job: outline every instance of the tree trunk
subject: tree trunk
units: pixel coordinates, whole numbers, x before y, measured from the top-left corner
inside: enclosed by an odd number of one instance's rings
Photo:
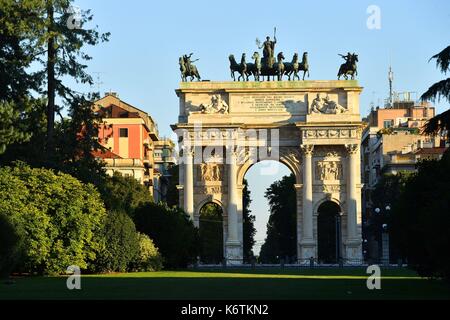
[[[47,93],[48,102],[47,109],[47,152],[53,152],[54,144],[54,133],[55,111],[55,92],[56,88],[55,77],[55,61],[56,57],[55,40],[54,36],[50,36],[48,40],[47,67],[47,80],[48,84]],[[50,34],[53,30],[54,20],[54,10],[52,1],[49,1],[47,6],[48,22],[48,31]]]

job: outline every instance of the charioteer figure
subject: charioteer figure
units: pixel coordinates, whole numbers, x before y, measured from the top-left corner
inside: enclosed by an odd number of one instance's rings
[[[274,58],[275,46],[277,42],[275,34],[273,42],[268,35],[266,38],[266,42],[265,40],[262,46],[258,46],[259,49],[263,49],[263,57],[268,67],[271,68],[276,60]]]

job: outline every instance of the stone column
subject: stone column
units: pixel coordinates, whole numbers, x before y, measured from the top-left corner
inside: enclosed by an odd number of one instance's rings
[[[240,242],[238,236],[238,206],[237,173],[237,156],[236,152],[232,151],[228,153],[228,159],[227,163],[228,167],[228,203],[227,207],[228,221],[228,235],[226,245],[226,258],[228,264],[238,264],[242,263],[242,254],[240,249],[241,247]]]
[[[356,144],[346,145],[348,153],[348,166],[347,187],[347,236],[348,240],[355,240],[357,233],[357,171],[357,167],[359,164],[358,160],[359,158],[359,146]]]
[[[359,144],[350,144],[345,146],[348,152],[347,175],[347,238],[345,242],[346,246],[346,258],[349,259],[348,263],[359,263],[355,260],[360,260],[362,257],[361,246],[362,240],[358,234],[357,218],[358,202],[358,195],[357,188],[359,183],[358,170],[358,166],[360,165]]]
[[[302,205],[303,217],[302,222],[303,222],[301,246],[302,255],[301,259],[308,259],[316,256],[315,251],[315,243],[313,235],[313,208],[312,204],[313,200],[312,193],[313,195],[312,184],[312,154],[314,147],[313,145],[301,145],[303,153],[303,207]]]
[[[302,223],[303,218],[302,215],[302,199],[303,185],[301,184],[294,184],[294,187],[296,191],[296,233],[297,235],[296,239],[297,243],[296,247],[297,259],[301,261],[302,253],[301,246],[302,234],[303,236],[302,228],[303,224]]]
[[[194,220],[194,188],[193,183],[194,185],[193,178],[193,150],[189,147],[185,147],[183,151],[184,163],[184,204],[184,208],[185,212],[189,215],[192,220]]]

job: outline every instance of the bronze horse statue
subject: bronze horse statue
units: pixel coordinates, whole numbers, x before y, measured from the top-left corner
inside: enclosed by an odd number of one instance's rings
[[[250,75],[254,75],[255,81],[260,81],[260,76],[267,76],[267,81],[270,81],[270,76],[274,77],[277,76],[278,81],[281,81],[283,76],[285,72],[285,66],[283,62],[285,58],[281,51],[277,56],[277,62],[270,67],[267,63],[263,57],[262,61],[258,52],[254,52],[252,59],[254,59],[255,63],[249,63],[247,66],[247,79]]]
[[[254,63],[248,63],[247,66],[247,81],[249,80],[249,76],[252,75],[254,76],[255,81],[260,81],[261,70],[262,68],[261,60],[260,56],[258,52],[254,52],[254,53],[251,58],[254,60]]]
[[[358,73],[357,72],[357,68],[356,64],[358,61],[358,55],[356,54],[351,54],[349,59],[344,63],[340,66],[338,73],[338,79],[339,81],[341,76],[344,76],[345,80],[348,80],[348,75],[351,75],[351,79],[354,80]]]
[[[247,65],[245,61],[246,57],[245,53],[242,54],[241,63],[239,64],[237,63],[234,57],[234,55],[229,55],[230,66],[231,76],[233,79],[233,81],[236,81],[235,75],[235,71],[239,73],[238,82],[242,77],[243,81],[248,81],[247,69]]]
[[[300,80],[300,78],[298,74],[299,71],[304,71],[302,80],[304,80],[306,73],[308,73],[308,78],[309,76],[309,69],[308,58],[307,60],[308,53],[304,52],[302,57],[302,61],[300,62],[299,63],[298,55],[296,52],[294,55],[292,61],[285,64],[285,74],[286,76],[287,74],[289,82],[291,80],[291,76],[293,73],[293,80],[297,79]]]
[[[186,82],[187,81],[187,77],[191,77],[190,81],[193,81],[196,77],[199,82],[201,79],[200,75],[196,66],[191,63],[188,70],[184,57],[180,57],[179,60],[180,70],[181,74],[182,82]]]

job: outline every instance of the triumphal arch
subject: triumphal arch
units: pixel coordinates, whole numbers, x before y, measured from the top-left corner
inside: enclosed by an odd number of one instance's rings
[[[361,126],[359,104],[359,96],[362,90],[356,80],[307,81],[241,82],[182,82],[176,92],[179,98],[179,120],[171,127],[177,132],[181,149],[180,158],[180,204],[198,226],[200,211],[204,204],[212,202],[220,205],[223,211],[224,251],[227,262],[235,264],[242,263],[243,256],[242,207],[243,180],[246,172],[255,163],[268,159],[276,160],[286,165],[296,177],[297,257],[299,262],[318,257],[318,215],[321,204],[333,202],[339,209],[340,220],[339,231],[339,255],[347,264],[362,260],[361,215],[360,150]]]

